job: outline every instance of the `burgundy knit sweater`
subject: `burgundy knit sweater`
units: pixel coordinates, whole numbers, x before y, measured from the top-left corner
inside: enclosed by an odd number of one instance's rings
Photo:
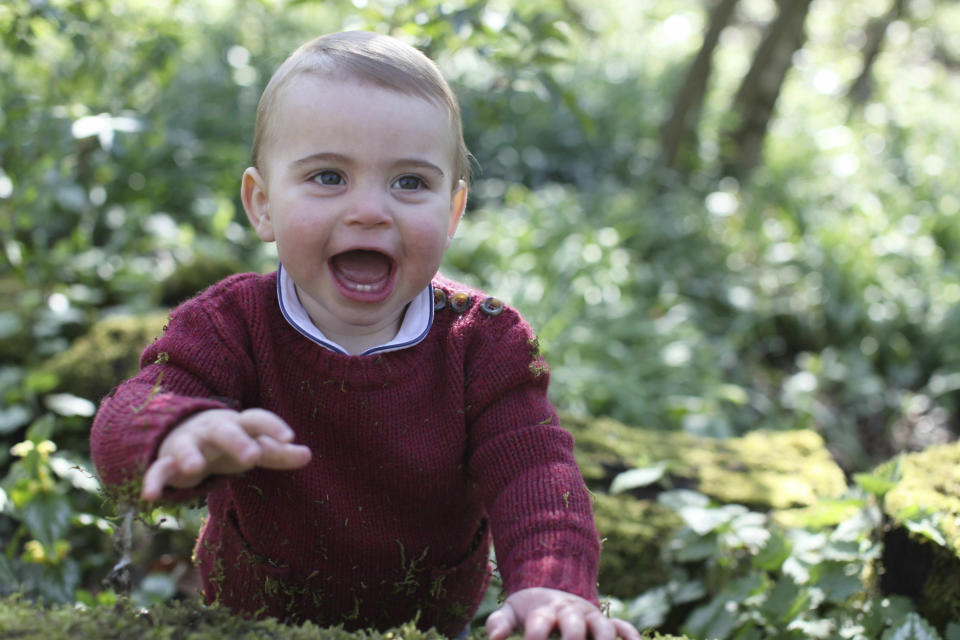
[[[449,296],[466,291],[470,306],[437,310],[428,337],[411,348],[366,356],[345,356],[318,346],[292,328],[280,313],[274,275],[241,274],[227,279],[176,309],[164,334],[142,354],[140,374],[118,387],[103,403],[92,425],[91,454],[106,487],[116,492],[139,481],[168,431],[191,414],[211,408],[266,408],[284,418],[314,454],[309,466],[293,471],[255,469],[243,474],[210,478],[194,491],[169,491],[164,497],[175,500],[206,493],[209,514],[194,551],[207,598],[242,613],[355,628],[392,626],[417,618],[420,626],[456,636],[476,611],[489,579],[488,552],[492,533],[499,569],[508,593],[535,585],[563,589],[597,603],[596,578],[599,544],[586,488],[572,455],[572,437],[561,428],[546,395],[549,376],[529,326],[509,306],[496,316],[481,309],[483,294],[438,276],[432,286]]]

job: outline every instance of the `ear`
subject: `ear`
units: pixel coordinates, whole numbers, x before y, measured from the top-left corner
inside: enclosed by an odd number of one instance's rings
[[[265,242],[271,242],[275,240],[275,236],[269,206],[269,200],[266,182],[261,173],[255,167],[248,167],[242,176],[241,193],[241,199],[249,221],[260,239]]]
[[[455,234],[466,207],[468,192],[468,188],[464,180],[459,180],[457,185],[454,190],[451,198],[448,227],[448,236],[446,246],[449,246]]]

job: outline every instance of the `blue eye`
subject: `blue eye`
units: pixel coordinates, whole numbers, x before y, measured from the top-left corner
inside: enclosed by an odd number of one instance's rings
[[[344,182],[342,175],[336,171],[330,170],[324,170],[312,176],[312,180],[321,184],[333,186],[343,184]]]
[[[416,190],[427,187],[425,181],[418,176],[410,175],[405,175],[400,177],[394,182],[393,186],[400,189],[407,190]]]

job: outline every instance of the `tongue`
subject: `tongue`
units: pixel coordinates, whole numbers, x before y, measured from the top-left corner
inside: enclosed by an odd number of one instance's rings
[[[333,267],[341,277],[359,284],[372,284],[383,280],[389,275],[391,268],[391,263],[388,257],[379,252],[363,250],[353,250],[335,256],[331,262]]]

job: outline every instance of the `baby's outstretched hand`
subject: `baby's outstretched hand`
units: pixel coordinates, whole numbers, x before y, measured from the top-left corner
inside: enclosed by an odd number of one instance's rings
[[[640,634],[631,624],[623,620],[607,617],[592,603],[575,595],[559,590],[537,587],[520,590],[510,595],[501,607],[489,616],[486,623],[486,630],[491,640],[502,640],[515,631],[523,630],[525,640],[546,640],[553,631],[559,632],[563,640],[584,640],[591,637],[595,640],[614,640],[618,637],[624,640],[640,640]]]
[[[165,485],[177,488],[194,487],[209,475],[237,473],[259,466],[274,469],[294,469],[302,467],[311,460],[311,452],[307,446],[292,444],[294,434],[289,425],[274,413],[261,409],[251,409],[240,412],[224,409],[215,409],[201,412],[183,421],[167,435],[161,444],[157,458],[146,471],[143,481],[141,496],[147,502],[159,499]]]

